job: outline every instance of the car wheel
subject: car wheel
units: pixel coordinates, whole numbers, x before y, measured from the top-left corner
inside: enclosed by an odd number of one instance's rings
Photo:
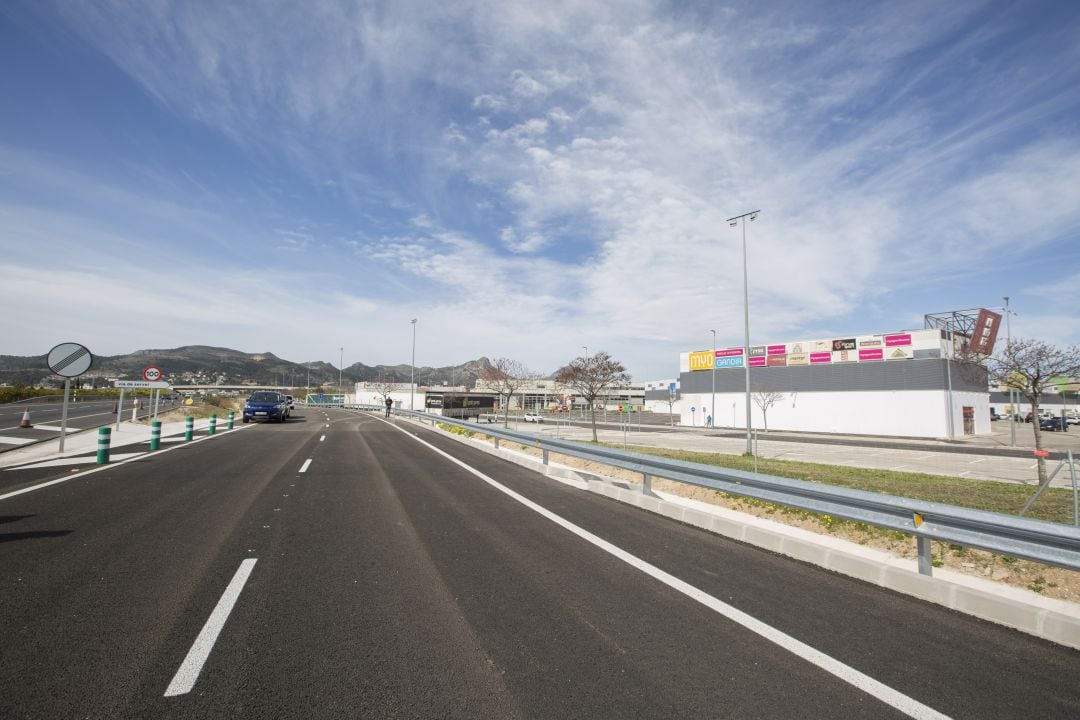
[[[249,418],[247,417],[243,417],[242,420],[243,423],[246,424],[249,422]]]

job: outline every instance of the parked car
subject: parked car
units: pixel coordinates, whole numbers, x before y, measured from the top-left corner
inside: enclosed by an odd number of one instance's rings
[[[1068,424],[1063,418],[1059,417],[1040,418],[1040,430],[1057,431],[1068,431]]]
[[[1001,419],[1001,417],[995,409],[991,408],[990,411],[990,417],[991,421],[996,421]]]
[[[1074,425],[1080,425],[1080,415],[1070,415],[1066,417],[1067,424]]]
[[[246,423],[257,420],[284,422],[288,418],[289,410],[286,396],[276,391],[255,391],[248,397],[243,410],[242,421]]]
[[[294,407],[294,400],[293,396],[289,395],[285,395],[286,400],[289,410],[290,415]]]
[[[524,413],[524,421],[527,422],[539,423],[543,423],[543,418],[541,415],[534,413]]]

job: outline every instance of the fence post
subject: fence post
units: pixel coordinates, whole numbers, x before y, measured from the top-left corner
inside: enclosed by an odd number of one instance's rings
[[[542,450],[543,460],[543,464],[545,465],[549,465],[549,452],[546,448]]]
[[[97,456],[96,460],[97,464],[105,464],[109,462],[111,431],[109,427],[103,427],[99,429],[98,437]]]
[[[932,570],[933,566],[932,557],[932,541],[928,538],[917,535],[918,563],[919,574],[928,576],[932,576]]]
[[[209,424],[208,433],[211,436],[215,434],[216,430],[217,417],[216,413],[211,413],[209,420]]]
[[[652,495],[651,484],[652,475],[644,473],[643,476],[642,493],[646,495]]]
[[[151,424],[151,428],[150,451],[155,451],[159,449],[160,445],[161,428],[162,422],[154,419]]]
[[[500,447],[500,438],[496,437],[494,437],[494,445],[495,449],[499,449]]]
[[[185,432],[184,441],[190,441],[193,439],[194,419],[191,415],[185,418]]]
[[[235,411],[230,411],[229,414],[228,419],[227,430],[234,430],[234,423]]]

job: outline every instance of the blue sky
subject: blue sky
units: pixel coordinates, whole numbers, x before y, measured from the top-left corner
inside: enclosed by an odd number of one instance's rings
[[[724,219],[749,210],[763,211],[750,228],[751,337],[758,343],[920,328],[924,313],[1013,303],[1013,334],[1069,345],[1080,341],[1080,9],[1076,2],[452,2],[9,1],[0,4],[0,296],[0,354],[41,355],[59,341],[81,341],[98,355],[203,343],[306,360],[374,363],[409,363],[415,316],[417,364],[439,366],[504,355],[546,374],[584,351],[608,350],[640,380],[676,376],[680,351],[708,348],[715,328],[720,346],[742,344],[742,237]]]

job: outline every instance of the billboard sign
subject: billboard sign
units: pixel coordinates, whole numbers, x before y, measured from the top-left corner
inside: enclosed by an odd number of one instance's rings
[[[723,357],[742,356],[744,351],[742,347],[738,348],[731,348],[721,349],[716,351],[716,357],[720,358]]]
[[[809,354],[809,360],[810,364],[820,364],[831,363],[832,359],[832,352],[814,352]]]
[[[782,354],[767,355],[767,366],[772,367],[782,367],[787,365],[787,356]]]
[[[972,352],[983,355],[988,355],[992,354],[1002,316],[984,308],[980,310],[972,336],[968,347]]]
[[[715,361],[715,368],[739,368],[743,367],[743,359],[740,355],[736,357],[717,357]]]
[[[758,356],[754,356],[752,355],[749,359],[749,367],[763,367],[767,365],[767,360],[764,355]]]
[[[787,356],[787,365],[805,365],[809,364],[809,354],[804,352],[800,353],[792,353]]]
[[[886,335],[884,339],[886,347],[904,346],[908,346],[912,345],[912,336],[909,332],[904,334]]]
[[[750,357],[764,357],[766,353],[766,348],[762,345],[758,346],[750,346],[749,351]],[[751,366],[755,365],[752,362]]]
[[[703,351],[699,352],[691,352],[689,355],[689,371],[710,370],[714,368],[714,356],[712,351]]]
[[[776,345],[768,345],[766,348],[766,352],[768,356],[779,355],[787,355],[787,346],[784,344],[778,344]]]
[[[883,360],[884,349],[880,348],[871,348],[867,349],[860,349],[858,352],[858,359],[860,362],[865,361],[878,361]]]
[[[854,350],[857,348],[855,338],[846,338],[844,339],[834,339],[832,342],[832,351]]]
[[[912,359],[914,358],[914,349],[910,346],[899,346],[888,348],[885,352],[884,359],[889,360]]]

